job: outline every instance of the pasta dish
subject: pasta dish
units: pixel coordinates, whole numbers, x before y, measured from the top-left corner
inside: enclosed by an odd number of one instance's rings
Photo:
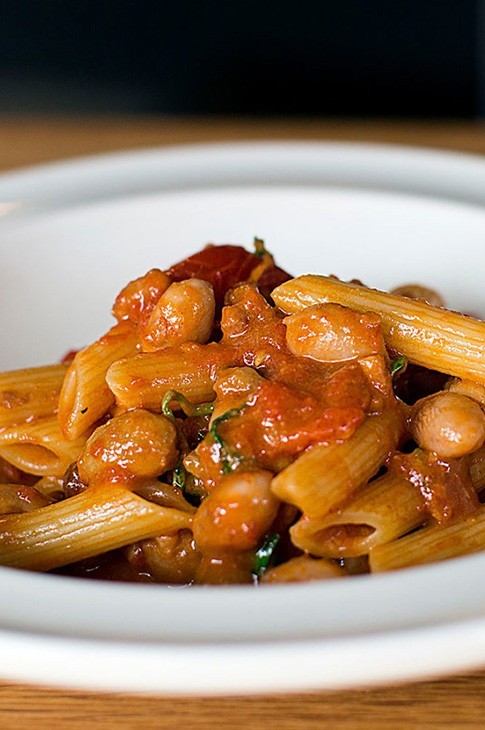
[[[165,271],[154,269],[124,286],[113,304],[114,326],[97,341],[51,365],[0,374],[0,565],[94,578],[175,584],[273,583],[329,579],[419,565],[485,549],[485,510],[480,497],[485,485],[485,322],[447,309],[437,292],[419,285],[407,285],[388,293],[368,288],[356,279],[346,284],[333,276],[309,275],[292,278],[278,266],[258,238],[253,253],[233,245],[209,246]]]

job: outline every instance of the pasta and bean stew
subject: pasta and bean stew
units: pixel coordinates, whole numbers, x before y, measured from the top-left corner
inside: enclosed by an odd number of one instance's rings
[[[439,295],[423,286],[409,285],[389,293],[366,288],[361,282],[314,275],[293,278],[277,266],[259,239],[253,253],[234,245],[209,246],[165,271],[154,269],[128,284],[116,298],[113,309],[116,324],[95,342],[56,364],[0,374],[0,565],[95,578],[176,584],[267,583],[329,579],[406,567],[485,549],[485,508],[480,499],[485,486],[485,322],[445,309]]]

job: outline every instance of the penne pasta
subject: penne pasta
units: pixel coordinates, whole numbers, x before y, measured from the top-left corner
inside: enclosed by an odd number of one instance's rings
[[[485,322],[415,300],[371,289],[358,285],[341,282],[335,278],[312,275],[305,275],[284,283],[275,289],[271,295],[275,302],[284,312],[294,313],[314,304],[332,302],[346,306],[361,312],[371,311],[380,315],[387,345],[405,356],[413,363],[448,374],[485,384]]]
[[[138,344],[138,336],[136,330],[128,323],[120,323],[112,328],[109,332],[93,344],[77,353],[66,374],[59,400],[59,423],[66,438],[75,440],[90,428],[114,403],[114,397],[106,382],[106,374],[111,364],[120,359],[136,353]]]
[[[67,364],[54,365],[8,372],[0,374],[0,430],[27,420],[53,415],[57,412],[59,396],[62,385],[67,369]]]
[[[118,323],[95,342],[76,354],[70,365],[61,364],[0,374],[0,565],[90,577],[183,584],[262,583],[318,580],[415,565],[485,548],[485,417],[485,323],[444,309],[436,292],[411,284],[391,294],[321,276],[305,276],[290,280],[258,239],[252,254],[237,246],[210,246],[164,272],[156,268],[128,284],[117,297],[113,311]]]
[[[234,364],[234,355],[217,344],[211,344],[204,346],[196,344],[186,344],[176,347],[171,347],[155,353],[142,353],[130,358],[114,363],[110,368],[107,375],[107,382],[119,405],[124,408],[134,408],[139,407],[160,412],[163,396],[170,390],[177,391],[193,403],[212,401],[215,396],[213,386],[220,370]]]
[[[350,498],[359,487],[375,475],[391,450],[396,447],[400,434],[399,420],[395,413],[389,412],[369,417],[348,441],[338,444],[322,444],[307,450],[272,480],[272,492],[282,500],[296,506],[308,517],[321,517]]]
[[[389,472],[360,490],[349,504],[322,517],[310,518],[304,515],[290,530],[293,543],[301,549],[311,554],[327,558],[358,557],[366,554],[375,547],[395,540],[425,523],[428,518],[425,500],[420,490],[402,475]],[[485,488],[485,447],[472,454],[470,460],[470,471],[474,487],[478,492]]]
[[[428,527],[386,544],[373,548],[369,554],[369,562],[371,571],[378,572],[403,568],[447,559],[480,551],[485,549],[485,509],[483,505],[475,514],[462,521],[457,522],[447,526],[439,525]]]
[[[400,475],[387,474],[360,491],[348,506],[320,517],[310,518],[305,514],[290,530],[293,543],[301,549],[313,555],[330,558],[357,557],[368,553],[374,546],[391,541],[422,524],[426,517],[424,500],[419,490]]]
[[[72,441],[67,440],[61,431],[57,419],[53,417],[39,419],[6,429],[0,432],[0,457],[27,473],[39,476],[62,476],[70,465],[79,458],[87,439],[82,437]]]
[[[191,526],[191,516],[186,512],[160,506],[147,501],[116,484],[106,484],[88,489],[76,496],[28,514],[8,516],[0,520],[0,565],[44,571],[56,568],[119,548],[137,541],[161,535],[169,535]]]

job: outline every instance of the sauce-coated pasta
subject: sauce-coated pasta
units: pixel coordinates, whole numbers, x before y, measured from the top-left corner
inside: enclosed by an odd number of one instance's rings
[[[312,275],[293,279],[277,266],[259,239],[252,254],[237,246],[209,246],[166,271],[154,269],[126,285],[112,307],[117,323],[96,341],[58,364],[0,375],[0,565],[98,578],[175,584],[266,583],[324,580],[420,564],[485,549],[485,509],[480,498],[485,486],[485,323],[444,309],[439,294],[418,285],[406,285],[389,294],[333,278]]]

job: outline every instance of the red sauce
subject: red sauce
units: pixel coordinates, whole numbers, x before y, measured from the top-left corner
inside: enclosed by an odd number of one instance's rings
[[[345,440],[353,434],[365,417],[364,411],[358,407],[325,407],[316,398],[278,382],[263,380],[239,415],[220,424],[219,431],[223,439],[228,441],[243,458],[253,457],[262,466],[276,471],[282,468],[299,453],[310,446],[319,443]]]
[[[469,473],[469,463],[466,457],[445,462],[432,452],[427,452],[417,449],[410,454],[396,454],[391,457],[389,464],[390,469],[404,475],[409,482],[419,490],[423,498],[426,509],[431,518],[440,523],[466,518],[478,509],[479,501]]]

